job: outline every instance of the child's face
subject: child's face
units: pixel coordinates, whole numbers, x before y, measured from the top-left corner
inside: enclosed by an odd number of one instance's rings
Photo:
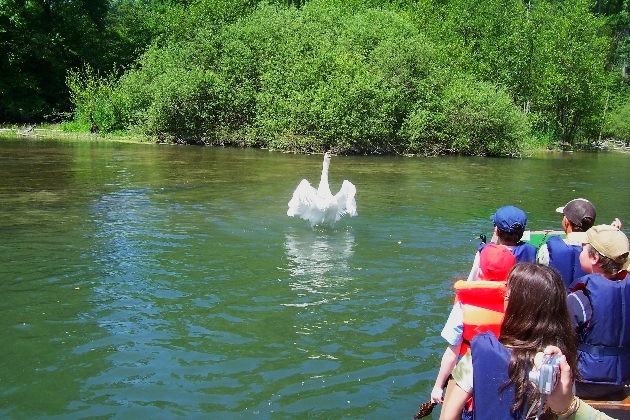
[[[581,252],[579,258],[580,264],[583,271],[588,274],[593,273],[593,266],[597,264],[597,260],[590,256],[589,251],[590,244],[584,244]]]

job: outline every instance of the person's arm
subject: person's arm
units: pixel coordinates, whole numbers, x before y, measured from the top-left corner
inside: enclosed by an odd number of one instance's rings
[[[576,412],[566,417],[558,417],[558,419],[577,420],[616,420],[615,418],[611,417],[604,413],[592,407],[583,401],[579,400],[579,406]]]
[[[467,400],[471,397],[472,393],[466,392],[453,380],[449,380],[444,399],[443,407],[442,408],[439,419],[442,420],[460,420],[462,415],[462,411]]]
[[[440,368],[431,394],[431,402],[440,403],[443,401],[443,389],[449,376],[453,370],[456,364],[461,345],[460,343],[456,345],[449,345],[446,349],[442,357]]]
[[[573,328],[577,331],[580,328],[586,325],[590,320],[592,316],[592,307],[589,299],[582,289],[573,292],[568,295],[566,300]]]
[[[560,420],[616,420],[595,409],[575,396],[573,392],[573,383],[571,375],[571,369],[566,360],[566,356],[562,355],[559,360],[560,374],[559,382],[557,386],[547,398],[546,402],[552,412],[556,414]],[[561,354],[560,348],[553,346],[549,346],[544,350],[544,354]],[[538,353],[535,360],[535,364],[539,366],[543,357],[543,353]]]
[[[477,280],[479,267],[480,260],[480,256],[479,252],[477,252],[474,258],[473,265],[467,279],[467,281],[472,281]]]
[[[550,262],[550,258],[547,244],[543,244],[539,249],[537,255],[537,261],[539,264],[546,265],[548,266]]]
[[[452,380],[449,380],[447,387],[443,405],[440,418],[442,420],[457,420],[461,419],[462,410],[466,402],[472,396],[473,388],[473,377],[472,356],[469,350],[459,361],[452,373]]]
[[[445,351],[442,360],[439,372],[433,389],[431,393],[431,402],[442,402],[443,388],[448,377],[452,372],[457,360],[462,342],[463,326],[463,316],[461,304],[457,301],[453,306],[443,329],[441,335],[447,342],[449,346]]]

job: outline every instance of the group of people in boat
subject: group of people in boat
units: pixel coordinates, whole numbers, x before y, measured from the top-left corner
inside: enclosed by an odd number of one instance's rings
[[[522,240],[527,224],[526,212],[514,206],[502,206],[490,217],[494,224],[494,242],[479,245],[469,277],[454,284],[457,297],[441,334],[448,344],[431,395],[431,402],[443,403],[440,419],[474,418],[481,419],[581,419],[610,418],[580,400],[605,397],[620,392],[630,378],[630,287],[628,279],[630,246],[619,219],[608,225],[595,225],[596,209],[590,201],[579,197],[556,209],[562,216],[563,236],[552,236],[539,248]],[[557,373],[542,390],[530,379],[530,372],[537,372],[541,361],[557,354],[558,365],[543,372]]]

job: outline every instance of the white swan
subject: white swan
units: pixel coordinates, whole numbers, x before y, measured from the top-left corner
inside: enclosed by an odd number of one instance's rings
[[[298,216],[306,220],[310,221],[312,227],[317,226],[331,226],[346,214],[353,216],[357,216],[355,196],[356,192],[356,187],[350,182],[344,179],[341,189],[337,194],[333,196],[328,185],[328,173],[331,159],[331,155],[328,150],[324,155],[323,168],[320,183],[317,190],[305,179],[302,180],[294,192],[291,200],[289,201],[287,215],[290,216]]]

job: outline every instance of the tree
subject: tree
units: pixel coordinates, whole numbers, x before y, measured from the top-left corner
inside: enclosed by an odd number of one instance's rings
[[[102,51],[99,35],[104,27],[104,21],[109,5],[108,0],[71,0],[65,1],[45,0],[41,1],[29,0],[4,0],[0,9],[0,52],[5,59],[0,63],[0,118],[5,121],[14,121],[39,119],[59,109],[69,109],[68,94],[65,84],[65,73],[67,68],[80,65],[85,61],[96,61]]]
[[[577,136],[596,138],[602,126],[608,80],[606,69],[611,40],[605,36],[604,25],[605,21],[589,12],[590,2],[582,0],[554,4],[539,2],[532,11],[533,45],[537,46],[533,51],[530,83],[537,88],[531,94],[532,110],[542,116],[542,123],[557,134],[561,142],[573,143]]]

